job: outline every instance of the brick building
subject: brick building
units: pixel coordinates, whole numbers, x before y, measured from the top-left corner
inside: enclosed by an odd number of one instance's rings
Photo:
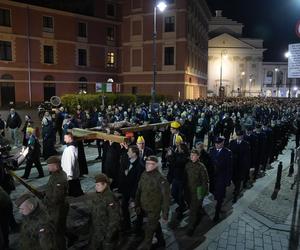
[[[95,83],[114,82],[114,90],[129,93],[150,93],[152,80],[152,58],[153,2],[146,0],[109,0],[103,1],[89,0],[85,1],[75,0],[43,1],[31,0],[17,1],[1,0],[0,10],[0,103],[3,107],[11,102],[19,104],[29,103],[34,104],[48,99],[52,96],[83,91],[90,93],[95,92]],[[162,14],[158,14],[157,62],[158,66],[157,92],[183,98],[195,98],[206,95],[207,69],[207,38],[209,11],[204,1],[188,0],[169,0],[168,9]]]
[[[210,13],[205,1],[191,0],[168,0],[166,10],[162,13],[157,12],[157,92],[162,93],[176,97],[192,99],[206,96],[207,76],[208,20],[210,17]],[[124,92],[135,93],[151,93],[153,79],[152,64],[152,58],[153,8],[153,1],[145,0],[125,0],[123,7],[122,38],[122,65],[123,87]]]

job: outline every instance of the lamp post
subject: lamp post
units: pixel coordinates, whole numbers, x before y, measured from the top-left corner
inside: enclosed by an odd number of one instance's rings
[[[243,96],[244,94],[243,93],[244,89],[244,85],[243,87],[244,83],[245,71],[244,71],[242,72],[241,73],[241,79],[240,88],[240,92]]]
[[[159,9],[162,13],[166,8],[167,6],[165,2],[163,1],[157,2],[157,0],[154,0],[154,6],[153,25],[153,76],[152,95],[152,103],[155,103],[156,95],[156,87],[157,69],[157,61],[156,54],[157,50],[156,46],[157,32],[157,9]]]
[[[280,70],[277,68],[275,68],[275,85],[277,89],[277,91],[276,96],[279,97],[279,85],[277,81],[278,81],[277,76],[277,72]]]
[[[221,57],[220,61],[221,59],[220,68],[220,80],[219,93],[219,97],[221,97],[223,90],[222,91],[223,72],[223,55],[226,59],[227,55],[227,51],[224,49],[222,50],[221,51]]]

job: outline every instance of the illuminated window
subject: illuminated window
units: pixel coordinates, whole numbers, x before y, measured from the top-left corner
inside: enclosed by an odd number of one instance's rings
[[[107,67],[114,67],[115,65],[115,53],[113,52],[108,52],[107,55]]]

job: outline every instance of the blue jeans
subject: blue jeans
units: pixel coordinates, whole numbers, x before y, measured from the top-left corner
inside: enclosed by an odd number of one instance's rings
[[[18,128],[11,129],[10,127],[10,133],[12,141],[12,143],[14,146],[18,146],[20,142],[19,139],[19,133]]]

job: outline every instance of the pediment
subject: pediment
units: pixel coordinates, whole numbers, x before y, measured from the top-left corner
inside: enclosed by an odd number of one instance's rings
[[[254,49],[256,48],[247,43],[235,37],[230,35],[231,34],[224,33],[209,40],[209,48],[239,48],[250,49]]]

